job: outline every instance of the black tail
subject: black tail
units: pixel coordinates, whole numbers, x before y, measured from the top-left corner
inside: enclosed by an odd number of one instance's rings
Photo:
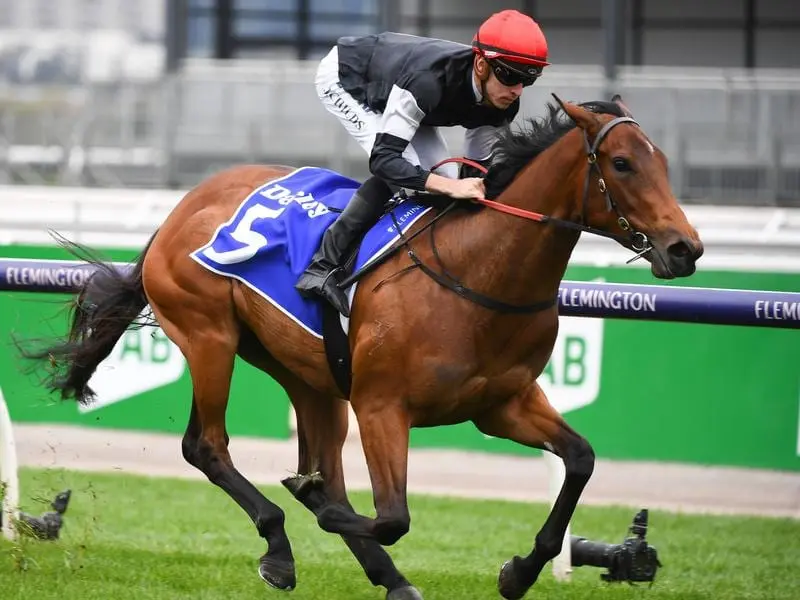
[[[67,337],[43,348],[25,349],[16,344],[24,358],[36,361],[34,368],[44,366],[47,370],[45,386],[51,390],[59,392],[63,400],[73,398],[83,405],[90,402],[95,394],[87,384],[98,366],[110,353],[116,343],[147,305],[142,282],[142,265],[155,233],[131,269],[123,270],[98,258],[91,250],[63,239],[59,242],[74,256],[94,266],[96,270],[77,293],[71,303],[71,325]]]

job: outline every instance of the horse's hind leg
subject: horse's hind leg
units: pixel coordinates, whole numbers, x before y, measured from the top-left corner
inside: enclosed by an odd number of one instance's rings
[[[522,598],[526,592],[536,581],[546,563],[559,554],[566,529],[584,488],[591,476],[594,466],[594,453],[588,442],[569,427],[558,413],[550,404],[540,387],[536,383],[501,406],[484,414],[474,422],[482,432],[494,436],[513,440],[527,446],[550,450],[562,458],[565,464],[565,478],[558,496],[547,519],[535,538],[535,544],[531,552],[523,558],[517,556],[503,565],[499,578],[499,591],[504,598],[511,600]]]
[[[281,381],[290,397],[297,413],[299,461],[298,476],[286,479],[283,483],[303,505],[317,515],[323,507],[333,504],[354,515],[354,511],[347,497],[342,465],[342,447],[347,434],[348,414],[346,404],[342,401],[319,394],[296,378],[293,382]],[[347,535],[341,535],[344,541],[360,564],[373,585],[385,587],[387,591],[387,600],[421,600],[422,596],[397,569],[387,551],[375,540]]]
[[[211,482],[223,489],[252,519],[260,536],[268,542],[268,551],[260,558],[259,575],[269,584],[277,589],[290,590],[296,586],[295,566],[290,544],[284,528],[284,513],[279,507],[265,498],[255,486],[235,469],[229,453],[225,419],[236,350],[239,339],[239,329],[232,315],[209,317],[193,309],[189,303],[182,305],[177,305],[181,327],[157,310],[158,320],[167,334],[180,348],[187,360],[192,379],[194,394],[189,422],[182,443],[183,457],[191,464],[203,472]]]

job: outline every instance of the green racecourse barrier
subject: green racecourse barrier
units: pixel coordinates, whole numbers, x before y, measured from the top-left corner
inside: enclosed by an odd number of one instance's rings
[[[795,302],[754,302],[751,320],[763,326],[748,326],[564,316],[554,353],[539,381],[570,424],[590,440],[599,458],[643,460],[754,467],[800,471],[800,334],[782,326],[800,327],[800,306]],[[183,433],[188,417],[191,385],[183,356],[159,329],[130,330],[99,369],[92,383],[99,393],[99,403],[85,409],[47,397],[33,376],[23,375],[9,336],[13,333],[25,337],[63,333],[66,325],[63,294],[40,294],[13,291],[0,293],[0,337],[7,342],[0,345],[0,382],[14,423],[62,423],[120,429]],[[229,434],[284,439],[292,435],[288,400],[278,385],[269,377],[238,360],[229,405]],[[661,285],[643,268],[574,266],[567,271],[568,282],[611,281],[622,284],[656,284],[673,292],[683,287],[795,292],[800,289],[800,275],[792,273],[701,271],[688,280]],[[412,430],[411,446],[534,455],[541,453],[481,434],[472,424]],[[615,306],[646,316],[657,297],[643,294],[592,295],[586,291],[561,295],[561,313],[570,313],[570,305]],[[0,256],[24,259],[67,259],[66,253],[55,247],[0,246]],[[42,276],[32,270],[10,271],[4,266],[5,277],[32,283]],[[103,256],[124,263],[134,258],[133,251],[107,251]],[[711,314],[713,306],[697,305],[698,315]],[[692,320],[692,307],[687,307],[685,320]]]

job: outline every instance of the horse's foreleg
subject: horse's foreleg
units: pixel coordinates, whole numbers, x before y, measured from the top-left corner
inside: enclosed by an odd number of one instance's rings
[[[317,394],[299,381],[294,385],[285,385],[297,413],[299,458],[298,476],[286,479],[282,482],[304,506],[317,515],[327,506],[334,505],[356,517],[347,497],[342,464],[342,449],[347,433],[348,409],[344,402]],[[398,570],[386,550],[375,540],[349,535],[341,536],[373,585],[386,588],[388,600],[401,600],[422,599],[421,595]]]
[[[562,458],[565,464],[565,478],[559,494],[547,519],[535,538],[535,544],[531,552],[523,558],[516,556],[504,565],[499,575],[499,591],[504,598],[511,600],[522,598],[526,592],[536,581],[546,563],[559,554],[565,532],[581,494],[591,475],[594,467],[594,453],[588,442],[568,426],[549,402],[538,384],[533,384],[530,388],[475,421],[478,428],[486,434],[516,441],[527,446],[550,450]]]
[[[406,410],[393,399],[371,397],[367,406],[354,405],[359,424],[362,445],[372,484],[376,518],[372,519],[355,513],[338,504],[330,503],[317,512],[318,522],[322,530],[343,535],[371,538],[383,545],[393,545],[411,528],[406,496],[409,425],[410,421]]]
[[[187,461],[205,474],[210,481],[225,491],[252,519],[260,536],[267,541],[268,550],[260,559],[259,574],[268,584],[279,589],[290,590],[296,586],[295,566],[290,544],[284,528],[284,514],[280,507],[266,499],[256,487],[235,469],[229,453],[225,419],[239,331],[234,324],[218,318],[211,322],[193,313],[191,335],[183,336],[177,328],[162,316],[159,321],[169,336],[178,344],[187,360],[191,375],[194,393],[189,421],[182,443],[183,456]]]

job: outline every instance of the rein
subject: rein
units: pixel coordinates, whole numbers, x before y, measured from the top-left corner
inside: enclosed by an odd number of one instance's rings
[[[581,222],[566,220],[504,204],[484,198],[473,199],[473,201],[498,211],[536,222],[580,231],[608,238],[631,247],[637,254],[627,262],[632,262],[650,252],[652,248],[646,235],[633,229],[628,220],[621,214],[608,189],[597,159],[597,150],[610,131],[619,124],[628,122],[639,125],[632,117],[617,117],[605,124],[598,133],[593,143],[589,143],[588,134],[583,130],[584,144],[589,165],[584,183]],[[401,243],[389,249],[384,255],[343,280],[337,285],[344,289],[368,272],[380,265],[400,247],[405,246],[409,257],[414,264],[410,269],[417,268],[438,283],[470,301],[495,311],[518,314],[538,312],[556,305],[557,298],[526,305],[512,305],[481,294],[464,286],[460,281],[448,273],[439,256],[434,239],[435,223],[462,201],[454,200],[432,220],[408,238],[400,232],[400,226],[392,212],[393,222],[400,236]],[[615,234],[588,225],[586,216],[590,181],[595,170],[598,175],[598,187],[606,200],[607,210],[614,210],[618,218],[618,224],[628,235]],[[426,230],[430,230],[432,251],[442,271],[438,273],[423,263],[409,245],[410,241]],[[453,157],[441,161],[430,167],[432,171],[445,164],[453,162],[465,164],[474,168],[487,175],[488,169],[476,161],[461,157]]]

